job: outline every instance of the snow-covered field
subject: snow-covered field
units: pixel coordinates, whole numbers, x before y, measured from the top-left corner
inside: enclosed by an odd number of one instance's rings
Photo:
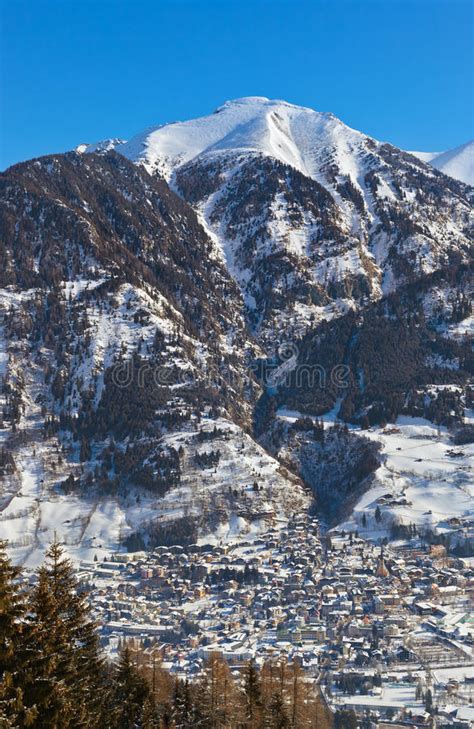
[[[400,416],[395,425],[362,431],[354,427],[355,432],[378,441],[382,444],[382,466],[376,471],[373,486],[357,501],[350,519],[339,526],[348,530],[358,530],[361,536],[377,540],[389,535],[393,523],[408,525],[412,523],[423,529],[432,529],[438,532],[455,531],[461,536],[469,521],[474,520],[474,444],[453,446],[446,429],[437,427],[425,419]],[[300,413],[282,408],[278,412],[279,417],[291,421],[300,417]],[[337,406],[322,419],[330,426],[334,421]],[[380,512],[380,522],[374,517],[378,505]]]
[[[462,530],[464,520],[474,516],[474,445],[453,446],[445,429],[439,429],[428,421],[418,418],[411,418],[401,416],[394,427],[378,428],[364,433],[369,437],[379,440],[383,446],[384,463],[377,472],[374,487],[364,494],[355,507],[352,520],[343,525],[349,528],[357,528],[363,536],[374,537],[378,532],[390,530],[392,522],[404,524],[414,523],[418,527],[433,529],[440,531]],[[378,504],[382,518],[379,523],[374,519]],[[366,513],[366,528],[362,524],[362,513]],[[460,519],[459,523],[448,524],[450,519]]]
[[[215,507],[223,507],[228,515],[212,533],[203,535],[201,542],[227,542],[256,536],[270,526],[276,527],[284,525],[290,515],[305,510],[311,501],[299,485],[298,480],[287,472],[257,444],[236,425],[228,421],[221,419],[207,423],[203,429],[212,429],[217,422],[217,427],[228,433],[228,438],[219,438],[207,444],[195,445],[189,433],[170,435],[164,439],[177,450],[181,444],[185,450],[184,472],[181,486],[176,494],[169,492],[170,499],[179,497],[177,505],[181,513],[200,514],[208,508],[210,498],[217,499]],[[195,452],[212,450],[220,450],[221,455],[218,467],[204,470],[197,468],[193,461]],[[233,489],[235,502],[230,509],[225,503],[229,493]],[[253,484],[258,483],[259,491],[254,491]]]

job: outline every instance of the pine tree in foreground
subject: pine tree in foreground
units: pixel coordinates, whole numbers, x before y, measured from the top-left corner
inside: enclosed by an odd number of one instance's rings
[[[44,565],[39,569],[37,583],[33,591],[32,612],[30,618],[33,626],[40,690],[33,682],[31,700],[38,704],[39,714],[51,727],[89,727],[93,729],[103,726],[101,705],[103,697],[104,679],[103,661],[100,655],[98,635],[84,596],[80,595],[70,560],[66,558],[60,545],[55,541],[48,550]]]
[[[104,687],[104,672],[96,623],[90,618],[90,610],[84,595],[78,591],[78,586],[71,563],[58,543],[54,541],[47,553],[44,567],[42,568],[54,605],[56,623],[60,626],[59,644],[65,672],[69,675],[64,676],[70,689],[76,715],[79,710],[87,718],[88,726],[94,726],[92,717],[97,716],[96,726],[101,728],[101,698]]]
[[[290,729],[291,725],[289,718],[287,709],[281,693],[275,692],[272,696],[266,709],[264,721],[264,729]]]
[[[22,726],[31,726],[36,714],[34,710],[25,710],[23,699],[23,684],[26,659],[25,652],[25,629],[24,618],[26,609],[24,599],[17,582],[20,572],[17,568],[13,567],[6,554],[5,547],[3,540],[0,544],[0,728],[5,729]]]
[[[178,729],[190,729],[203,725],[203,717],[199,710],[192,686],[188,680],[177,679],[175,683],[171,704],[172,704],[172,726]]]

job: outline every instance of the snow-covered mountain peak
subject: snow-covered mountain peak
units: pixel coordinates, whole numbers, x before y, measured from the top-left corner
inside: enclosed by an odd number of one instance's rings
[[[81,152],[102,152],[115,149],[132,161],[144,165],[150,173],[158,172],[169,181],[178,169],[189,162],[222,156],[229,157],[240,155],[261,155],[275,159],[294,168],[324,185],[324,170],[328,165],[337,167],[340,174],[349,178],[358,187],[359,177],[368,171],[362,160],[380,147],[380,142],[348,126],[330,112],[324,112],[293,104],[281,99],[272,99],[262,96],[249,96],[226,101],[211,114],[190,120],[172,122],[143,130],[126,142],[112,138],[92,145],[81,144],[75,150]],[[474,185],[474,140],[454,149],[443,152],[408,152],[423,162],[454,178],[471,185]]]
[[[312,113],[320,113],[309,107],[305,107],[288,102],[282,99],[269,99],[268,97],[260,96],[249,96],[228,100],[216,109],[215,113],[219,113],[227,109],[242,107],[252,107],[255,109],[262,108],[285,107],[298,111],[304,111]]]
[[[357,307],[367,300],[374,300],[418,276],[429,274],[447,265],[452,247],[463,261],[469,250],[468,212],[470,204],[469,193],[447,177],[436,174],[428,163],[353,129],[331,114],[258,95],[229,100],[207,116],[146,129],[115,150],[153,176],[163,177],[183,200],[192,206],[212,242],[214,251],[240,287],[252,331],[263,341],[273,340],[276,320],[291,320],[291,332],[303,332],[312,322],[337,313],[348,304]],[[100,151],[100,145],[85,150]]]
[[[78,153],[106,152],[118,148],[122,145],[126,143],[125,140],[118,138],[111,138],[92,144],[83,143],[78,145],[74,150]]]
[[[341,159],[353,153],[368,137],[346,126],[331,113],[316,111],[280,100],[271,100],[264,97],[245,97],[226,102],[210,115],[182,122],[176,122],[141,132],[126,143],[120,145],[120,153],[133,161],[143,163],[150,172],[158,171],[169,179],[175,170],[192,160],[218,154],[258,154],[274,158],[295,168],[314,179],[318,177],[321,158],[327,159],[329,153],[339,149],[337,156]],[[87,151],[96,151],[96,147]]]
[[[242,105],[246,105],[267,104],[272,102],[268,97],[260,96],[248,96],[246,97],[242,97],[225,101],[222,105],[217,108],[215,113],[218,113],[223,110],[230,107],[235,106]]]

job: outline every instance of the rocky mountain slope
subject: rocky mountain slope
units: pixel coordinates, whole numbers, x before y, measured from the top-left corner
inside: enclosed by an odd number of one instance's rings
[[[19,560],[33,562],[56,528],[76,555],[106,554],[119,546],[135,549],[173,541],[249,538],[311,504],[310,491],[317,498],[313,507],[331,521],[347,517],[347,506],[371,486],[384,458],[357,430],[407,417],[424,417],[444,428],[459,428],[471,403],[472,349],[472,189],[408,154],[348,128],[332,115],[258,97],[229,102],[208,117],[146,131],[128,142],[113,140],[14,166],[0,176],[0,372],[2,380],[0,438],[0,528],[13,542]],[[337,427],[321,437],[311,425],[282,426],[280,412],[284,409],[346,421],[351,430]]]
[[[125,156],[154,173],[165,177],[176,191],[194,207],[215,245],[216,250],[242,290],[252,331],[268,344],[283,324],[288,336],[387,294],[400,285],[449,266],[450,262],[469,259],[472,229],[470,189],[402,151],[351,129],[332,115],[256,96],[228,102],[209,116],[145,131],[116,148]]]
[[[215,440],[203,438],[197,463],[189,457],[186,437],[180,448],[172,445],[166,435],[182,430],[197,437],[207,424],[223,418],[235,449],[243,444],[252,419],[252,403],[259,389],[248,373],[248,364],[259,351],[245,328],[242,300],[236,284],[212,252],[212,244],[192,209],[169,189],[166,183],[112,152],[105,156],[71,154],[45,158],[11,168],[1,179],[2,287],[0,294],[2,370],[2,445],[5,450],[2,497],[2,525],[26,555],[49,539],[58,525],[48,516],[58,498],[66,496],[65,511],[77,512],[66,528],[70,545],[95,547],[86,524],[104,511],[96,506],[105,499],[105,513],[118,513],[123,540],[154,517],[164,522],[178,516],[177,509],[151,505],[165,498],[178,501],[193,468],[198,470],[192,488],[199,490],[210,469],[214,504],[223,490],[227,511],[221,507],[221,522],[235,519],[245,529],[265,511],[267,519],[276,519],[283,508],[284,490],[276,487],[272,505],[264,505],[253,485],[259,469],[239,454],[233,480],[211,476],[220,460],[218,427]],[[203,509],[197,522],[204,534],[217,529],[216,511]],[[308,501],[301,486],[292,476],[276,475],[275,485],[288,483],[301,503]],[[116,525],[111,523],[107,544],[116,542]],[[254,444],[254,464],[266,461]],[[130,516],[130,502],[144,504]],[[105,532],[103,527],[95,535],[97,545]],[[280,467],[267,458],[271,473]],[[248,505],[247,487],[252,497]]]

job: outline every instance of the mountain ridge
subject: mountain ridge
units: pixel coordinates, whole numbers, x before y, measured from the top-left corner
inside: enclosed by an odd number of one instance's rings
[[[246,151],[258,151],[266,153],[287,164],[291,164],[305,174],[311,176],[311,164],[307,165],[302,159],[294,139],[289,140],[293,143],[285,152],[284,148],[288,141],[288,129],[273,129],[274,135],[283,137],[271,144],[271,130],[267,129],[266,145],[258,137],[265,128],[260,117],[260,126],[254,122],[265,109],[267,116],[279,113],[278,109],[293,119],[306,116],[316,122],[314,129],[324,136],[326,125],[330,129],[338,128],[350,132],[354,139],[358,136],[370,139],[377,144],[386,144],[348,126],[332,113],[318,111],[282,100],[256,96],[251,96],[226,101],[209,115],[190,120],[165,123],[156,127],[152,126],[134,136],[129,140],[111,139],[89,145],[83,144],[76,149],[81,152],[104,151],[115,148],[133,161],[140,161],[152,171],[158,170],[168,179],[175,167],[188,162],[200,155],[221,149],[238,149],[239,137],[248,139],[245,146]],[[472,168],[473,142],[468,142],[445,152],[407,152],[422,161],[449,175],[470,185],[474,183]],[[457,170],[451,159],[463,152],[467,147],[470,158]],[[254,124],[253,128],[241,129],[229,139],[229,132],[232,128],[232,120],[239,125]],[[314,145],[324,146],[315,134]],[[248,142],[249,135],[254,137],[254,146]],[[266,118],[267,123],[275,123],[276,119]],[[205,130],[206,122],[211,129]],[[194,143],[189,146],[190,138]],[[221,115],[218,121],[214,118]]]
[[[442,248],[439,241],[450,238],[452,231],[444,222],[453,212],[440,214],[434,205],[428,214],[417,204],[417,190],[430,186],[448,189],[454,204],[470,192],[406,153],[345,126],[335,115],[260,97],[247,97],[225,103],[209,116],[163,126],[139,135],[117,149],[123,154],[152,173],[166,177],[172,188],[191,203],[211,238],[216,242],[216,251],[239,284],[248,307],[252,328],[267,341],[272,335],[273,300],[275,296],[292,301],[302,322],[333,315],[332,310],[358,305],[361,297],[377,298],[398,285],[408,270],[402,259],[417,256],[417,249],[423,252],[413,268],[423,274],[441,264]],[[405,230],[396,245],[387,246],[394,224]],[[317,198],[327,198],[320,211],[313,204]],[[289,287],[287,283],[289,270],[297,280]],[[459,228],[461,249],[465,231]],[[261,175],[258,193],[254,182]],[[239,208],[238,217],[232,212],[233,208]]]

